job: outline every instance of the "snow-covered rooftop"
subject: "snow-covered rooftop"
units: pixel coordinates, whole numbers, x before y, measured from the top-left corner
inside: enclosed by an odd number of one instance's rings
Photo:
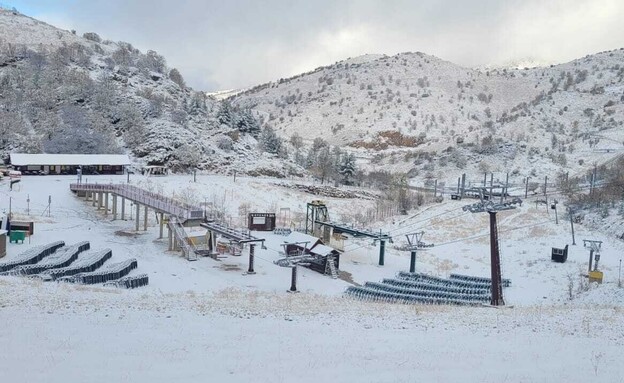
[[[124,165],[131,165],[128,155],[110,154],[37,154],[15,153],[10,153],[10,163],[15,166],[38,165],[109,165],[113,166]]]
[[[319,238],[303,233],[294,231],[286,237],[284,242],[291,243],[301,243],[302,246],[304,242],[310,242],[304,246],[308,249],[312,248],[319,240]]]

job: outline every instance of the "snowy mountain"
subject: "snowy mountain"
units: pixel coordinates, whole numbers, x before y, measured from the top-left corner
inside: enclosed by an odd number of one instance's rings
[[[252,109],[285,138],[296,133],[308,141],[321,136],[331,143],[348,146],[362,157],[371,159],[371,169],[388,169],[417,173],[424,171],[434,178],[447,173],[448,169],[475,171],[513,171],[525,174],[565,170],[581,172],[595,162],[604,163],[622,150],[624,114],[624,49],[591,55],[565,64],[531,68],[470,69],[421,53],[404,53],[393,56],[369,55],[345,60],[294,77],[256,86],[229,98],[234,105]]]
[[[266,174],[282,176],[296,168],[278,157],[261,152],[252,133],[260,128],[248,112],[229,109],[226,118],[218,118],[222,107],[221,101],[187,87],[182,76],[176,69],[167,67],[165,58],[153,51],[142,53],[129,43],[104,40],[95,33],[86,33],[79,37],[74,31],[65,31],[13,11],[0,9],[0,119],[0,151],[5,158],[9,151],[41,152],[100,153],[129,152],[140,163],[167,164],[176,171],[196,168],[222,172],[238,171],[258,175]]]

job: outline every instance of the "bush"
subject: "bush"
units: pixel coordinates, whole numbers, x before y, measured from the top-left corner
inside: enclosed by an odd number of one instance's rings
[[[85,38],[85,39],[99,43],[102,41],[100,37],[97,33],[93,32],[88,32],[83,34],[83,38]]]
[[[186,87],[185,82],[182,75],[180,73],[176,68],[174,68],[169,71],[169,79],[175,83],[183,89]]]

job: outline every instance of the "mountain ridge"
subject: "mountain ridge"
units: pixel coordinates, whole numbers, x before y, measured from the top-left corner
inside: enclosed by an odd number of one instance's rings
[[[574,170],[579,171],[594,161],[608,160],[609,156],[593,155],[585,162],[581,150],[605,149],[608,145],[595,135],[607,136],[609,141],[623,142],[622,128],[624,119],[624,48],[589,55],[558,65],[521,69],[498,68],[483,70],[462,67],[436,57],[419,52],[386,56],[351,64],[348,59],[289,78],[259,85],[228,98],[233,104],[253,110],[285,139],[296,133],[309,142],[319,137],[355,149],[376,149],[368,154],[382,157],[394,150],[413,150],[435,156],[450,157],[449,149],[468,162],[468,168],[502,169],[516,163],[518,172],[529,172],[535,169],[534,161],[543,160],[546,171]],[[410,157],[408,161],[387,161],[385,168],[398,168],[404,171],[421,170]],[[467,167],[463,159],[457,168]],[[384,165],[383,160],[374,165]]]

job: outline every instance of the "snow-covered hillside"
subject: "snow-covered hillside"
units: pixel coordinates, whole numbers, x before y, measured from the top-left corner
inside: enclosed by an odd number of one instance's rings
[[[46,152],[130,152],[141,163],[167,164],[177,170],[196,168],[224,172],[235,170],[241,173],[287,175],[291,166],[274,156],[266,155],[257,150],[256,140],[247,132],[254,130],[246,125],[257,124],[243,112],[232,111],[227,121],[218,120],[217,115],[221,108],[221,102],[186,86],[182,75],[174,68],[167,67],[165,58],[153,51],[141,53],[129,43],[104,40],[94,32],[85,33],[82,37],[20,14],[0,8],[0,106],[0,151],[4,157],[9,151]]]
[[[370,55],[349,59],[297,76],[257,86],[231,97],[233,104],[252,108],[286,138],[296,133],[309,141],[320,136],[331,143],[360,148],[361,154],[383,151],[373,165],[407,172],[413,168],[422,169],[422,164],[414,164],[414,158],[422,154],[433,155],[434,173],[443,173],[449,169],[493,170],[517,170],[525,174],[536,168],[538,161],[540,170],[553,171],[564,169],[579,171],[593,163],[607,160],[614,155],[594,157],[594,149],[624,149],[624,49],[590,55],[565,64],[531,68],[470,69],[421,53],[404,53],[389,57]]]

